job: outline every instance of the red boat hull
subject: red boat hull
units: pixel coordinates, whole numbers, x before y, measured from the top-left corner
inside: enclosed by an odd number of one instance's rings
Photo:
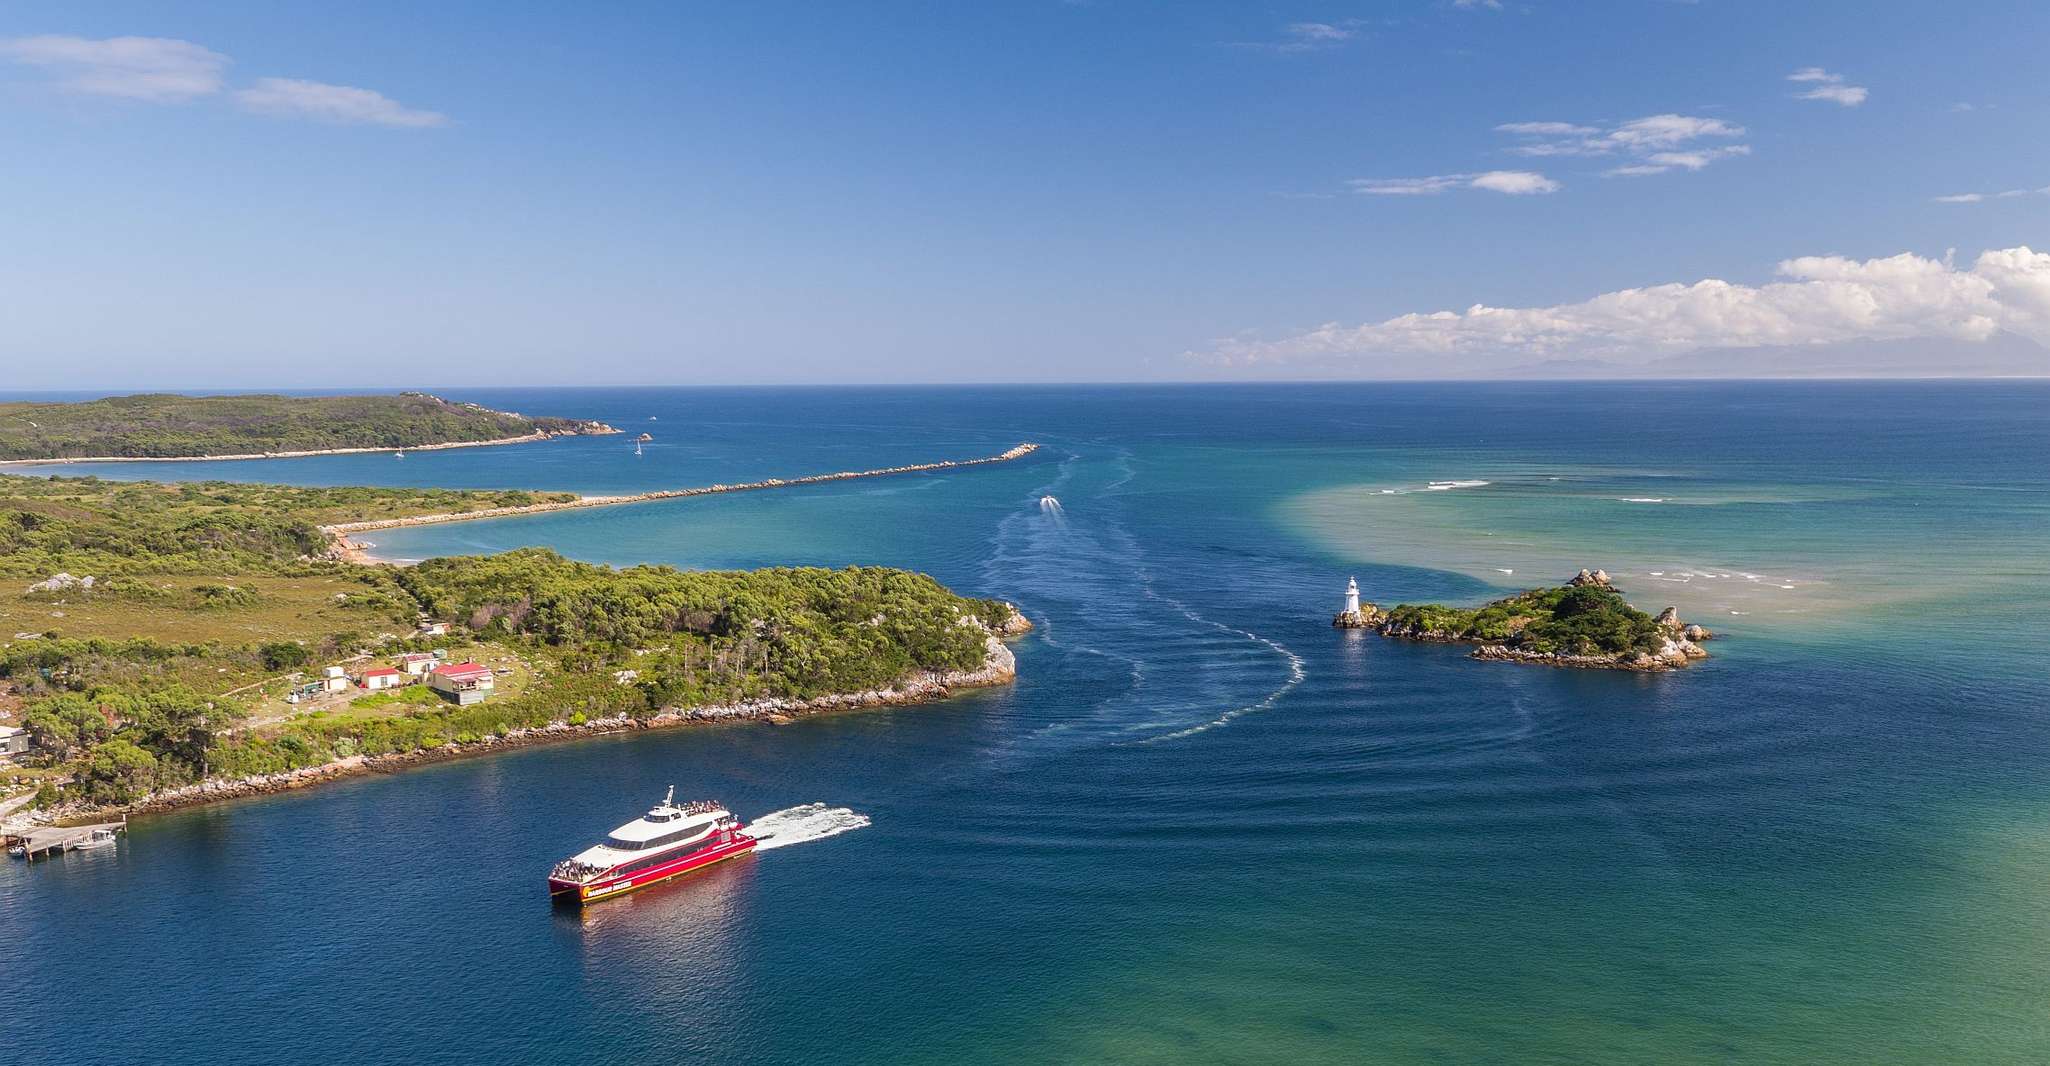
[[[616,896],[701,869],[705,867],[752,851],[758,842],[752,837],[736,831],[729,842],[683,855],[674,860],[628,874],[580,882],[549,878],[551,896],[571,898],[580,903],[588,903]]]

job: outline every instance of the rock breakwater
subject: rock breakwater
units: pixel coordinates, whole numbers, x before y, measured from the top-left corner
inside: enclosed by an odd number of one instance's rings
[[[1037,443],[1025,442],[994,456],[960,460],[949,460],[860,471],[849,471],[790,478],[655,491],[618,496],[584,496],[576,499],[470,511],[332,524],[321,528],[331,540],[335,557],[361,559],[361,547],[347,541],[350,534],[375,530],[452,523],[584,508],[613,506],[724,493],[760,490],[987,465],[1011,461],[1028,455],[1040,448]]]

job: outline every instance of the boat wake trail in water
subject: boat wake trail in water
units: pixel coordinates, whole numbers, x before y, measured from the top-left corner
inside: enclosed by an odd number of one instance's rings
[[[1128,490],[1142,466],[1129,451],[1120,450],[1103,456],[1069,456],[1055,481],[1035,491],[1041,499],[1057,494],[1078,504],[1072,513],[1040,507],[1015,513],[1000,524],[989,567],[991,584],[1009,591],[1041,627],[1033,639],[1059,657],[1043,667],[1064,676],[1069,692],[1087,695],[1036,714],[1030,737],[1034,748],[1157,741],[1193,735],[1272,707],[1305,678],[1305,662],[1282,643],[1246,628],[1212,619],[1159,583],[1155,572],[1162,564],[1132,529]],[[1268,583],[1265,576],[1242,566],[1209,577],[1258,587]]]
[[[869,826],[872,822],[869,817],[844,807],[829,807],[820,801],[769,813],[755,819],[746,831],[758,840],[755,850],[760,851],[819,840]]]
[[[1134,743],[1149,744],[1182,739],[1226,725],[1236,718],[1269,709],[1306,678],[1305,660],[1283,644],[1254,632],[1237,628],[1202,617],[1179,603],[1163,597],[1156,597],[1175,606],[1190,620],[1265,646],[1285,658],[1290,673],[1283,683],[1260,700],[1225,711],[1212,720],[1170,732],[1145,738]]]

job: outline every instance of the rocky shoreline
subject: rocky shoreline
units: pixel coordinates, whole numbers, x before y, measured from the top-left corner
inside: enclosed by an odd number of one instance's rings
[[[452,743],[415,751],[375,756],[355,756],[292,771],[230,779],[214,779],[155,793],[134,803],[110,807],[72,805],[34,813],[15,824],[55,824],[83,819],[104,819],[111,814],[131,816],[158,813],[227,800],[285,792],[372,772],[387,772],[536,745],[647,730],[748,721],[783,724],[821,713],[920,704],[944,699],[961,690],[1001,686],[1016,679],[1016,658],[1000,637],[1014,637],[1032,629],[1030,621],[1014,609],[1011,620],[987,637],[984,665],[972,671],[922,672],[889,688],[800,700],[774,698],[692,708],[672,708],[645,719],[622,716],[591,720],[576,726],[562,720],[531,729],[518,729],[465,744]]]
[[[461,441],[391,447],[357,447],[193,456],[102,456],[0,460],[0,467],[71,464],[76,463],[234,461],[308,457],[328,455],[386,453],[409,451],[429,451],[530,443],[572,436],[608,435],[624,432],[603,422],[584,422],[576,430],[558,431],[537,431],[519,436],[475,441]]]
[[[961,460],[949,460],[861,471],[848,471],[786,479],[769,479],[753,482],[656,491],[616,496],[586,496],[571,500],[482,509],[474,511],[339,523],[321,527],[321,531],[330,538],[332,558],[361,563],[375,562],[364,547],[349,540],[349,535],[361,532],[517,516],[583,508],[613,506],[724,493],[750,491],[986,465],[1011,461],[1037,451],[1039,444],[1026,442],[993,456]]]

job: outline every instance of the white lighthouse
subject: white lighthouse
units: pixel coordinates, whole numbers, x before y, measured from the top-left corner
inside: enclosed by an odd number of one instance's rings
[[[1359,588],[1355,578],[1349,578],[1346,593],[1343,613],[1349,615],[1358,615],[1360,610]]]

